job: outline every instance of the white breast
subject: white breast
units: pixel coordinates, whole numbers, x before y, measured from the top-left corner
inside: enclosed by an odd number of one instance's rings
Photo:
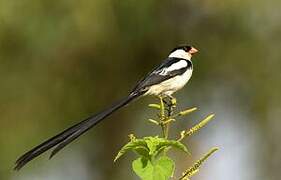
[[[186,72],[181,75],[176,76],[172,78],[162,82],[162,83],[155,85],[151,86],[147,92],[144,94],[153,95],[168,95],[168,96],[172,94],[180,89],[188,82],[191,77],[193,69],[188,69]]]

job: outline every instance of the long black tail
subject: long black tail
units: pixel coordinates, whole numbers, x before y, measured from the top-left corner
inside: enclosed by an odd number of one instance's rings
[[[126,105],[134,99],[138,97],[144,93],[131,93],[130,95],[115,104],[114,104],[109,108],[80,122],[77,124],[67,129],[55,136],[47,140],[41,144],[37,146],[21,156],[17,161],[16,161],[14,170],[20,170],[23,166],[36,157],[55,146],[56,146],[54,150],[52,152],[50,156],[51,159],[57,152],[58,152],[68,144],[70,143],[84,133],[97,124],[106,117],[113,113],[113,112]]]

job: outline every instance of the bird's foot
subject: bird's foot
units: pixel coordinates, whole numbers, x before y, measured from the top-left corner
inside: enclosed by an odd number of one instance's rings
[[[175,98],[172,96],[168,96],[163,99],[164,104],[168,107],[175,107],[177,102],[176,98]]]

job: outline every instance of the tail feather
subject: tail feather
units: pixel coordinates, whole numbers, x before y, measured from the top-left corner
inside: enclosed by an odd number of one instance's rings
[[[43,152],[56,145],[62,141],[77,130],[78,125],[81,125],[79,124],[84,122],[83,121],[65,130],[59,134],[51,138],[39,145],[34,148],[23,155],[19,158],[17,159],[16,164],[20,164],[19,163],[24,161],[24,159],[28,159],[26,158],[32,155],[35,157],[37,156],[36,154],[40,155],[41,153],[39,152]]]
[[[86,119],[71,127],[67,129],[55,136],[47,140],[41,144],[32,149],[20,157],[16,162],[14,170],[19,170],[26,164],[30,161],[46,151],[54,147],[55,147],[50,156],[50,158],[51,158],[67,145],[73,141],[81,135],[89,130],[89,129],[97,124],[106,117],[113,113],[113,112],[126,105],[134,99],[143,94],[141,93],[131,93],[130,95],[113,105],[109,108],[97,114]]]

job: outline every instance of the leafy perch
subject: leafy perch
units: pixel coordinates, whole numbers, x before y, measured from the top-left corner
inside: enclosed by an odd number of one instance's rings
[[[159,112],[157,115],[158,119],[149,119],[148,121],[162,128],[163,137],[156,136],[152,137],[144,137],[140,139],[135,137],[133,134],[129,135],[130,141],[125,145],[121,149],[115,157],[114,162],[116,161],[128,151],[132,151],[136,153],[139,157],[132,162],[132,168],[135,173],[143,180],[167,180],[173,176],[175,168],[175,163],[172,159],[167,156],[168,151],[173,148],[178,149],[182,151],[188,155],[190,155],[188,148],[181,142],[183,139],[192,135],[206,125],[214,116],[214,114],[209,115],[204,119],[196,125],[190,129],[181,131],[180,136],[177,140],[172,140],[168,139],[169,135],[169,130],[171,123],[176,121],[175,117],[176,118],[187,115],[194,111],[198,108],[192,108],[178,112],[173,112],[176,107],[176,100],[174,99],[165,100],[159,96],[160,102],[159,104],[149,104],[149,107],[159,110]],[[219,149],[217,148],[212,148],[209,153],[208,153],[200,159],[192,166],[185,171],[182,176],[177,179],[183,180],[187,180],[198,171],[201,164],[212,154]]]

